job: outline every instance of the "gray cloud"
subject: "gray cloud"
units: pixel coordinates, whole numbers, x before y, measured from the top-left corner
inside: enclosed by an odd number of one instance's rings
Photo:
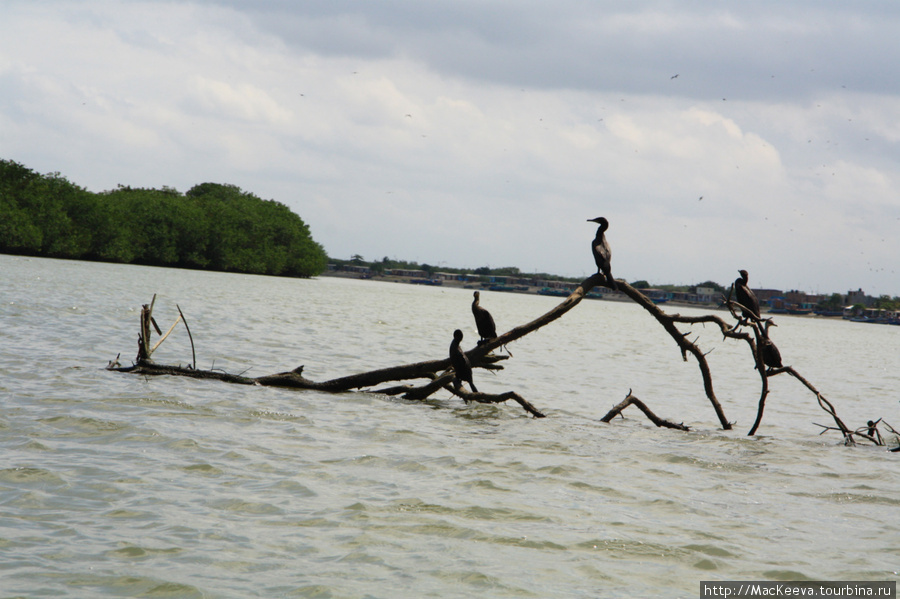
[[[224,0],[210,3],[238,10],[294,48],[326,55],[369,59],[399,57],[420,61],[439,73],[478,81],[546,89],[562,88],[619,93],[676,95],[699,100],[722,96],[742,99],[810,97],[825,91],[845,88],[867,93],[896,93],[898,80],[891,76],[891,61],[900,49],[896,34],[900,20],[900,9],[880,2],[756,2],[751,4],[702,2],[605,2],[563,1],[550,3],[494,2],[270,2],[256,3]]]
[[[135,2],[112,6],[91,0],[40,5],[17,0],[0,7],[0,146],[4,155],[41,171],[56,171],[95,190],[123,184],[185,188],[203,181],[228,182],[289,205],[309,222],[317,239],[335,256],[395,257],[465,266],[502,265],[574,275],[591,273],[589,217],[608,216],[618,276],[664,282],[731,281],[737,268],[748,268],[759,285],[827,291],[862,286],[871,293],[900,293],[892,262],[900,249],[900,202],[896,201],[900,103],[888,59],[897,55],[898,8],[880,3],[766,2],[746,6],[711,2],[318,2]]]

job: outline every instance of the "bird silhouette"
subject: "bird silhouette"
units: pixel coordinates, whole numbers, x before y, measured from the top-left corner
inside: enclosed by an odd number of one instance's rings
[[[480,305],[480,291],[475,291],[472,306],[472,310],[478,332],[481,339],[479,343],[492,339],[497,337],[496,326],[493,318],[489,311]]]
[[[761,340],[762,346],[762,351],[764,364],[770,368],[779,368],[783,367],[782,358],[779,350],[771,340],[769,336],[769,326],[778,326],[768,319],[765,324],[763,336]]]
[[[449,357],[455,374],[454,379],[454,387],[458,390],[461,386],[461,382],[467,382],[474,393],[479,393],[473,382],[471,365],[467,357],[460,347],[460,343],[463,338],[462,330],[456,329],[453,335],[453,340],[450,345],[449,350]]]
[[[617,284],[611,273],[611,249],[605,237],[605,232],[609,226],[608,220],[603,217],[598,217],[594,219],[588,219],[588,222],[595,222],[599,224],[596,235],[591,245],[593,256],[599,272],[603,273],[608,286],[613,290],[617,290]]]
[[[740,277],[736,279],[734,285],[736,300],[741,306],[742,315],[746,319],[760,320],[760,310],[758,300],[748,285],[748,274],[746,270],[739,270]]]

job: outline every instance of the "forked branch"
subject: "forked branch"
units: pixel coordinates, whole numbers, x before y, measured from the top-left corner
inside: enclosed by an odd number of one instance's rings
[[[648,408],[640,399],[633,395],[631,389],[625,399],[610,410],[600,421],[608,423],[617,415],[621,415],[624,409],[631,405],[638,407],[647,417],[650,421],[658,427],[663,427],[687,431],[691,430],[681,422],[677,424],[659,417]]]

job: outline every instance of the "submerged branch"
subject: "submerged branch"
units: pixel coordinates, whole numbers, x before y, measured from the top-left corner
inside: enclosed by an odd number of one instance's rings
[[[657,416],[638,398],[633,395],[630,389],[625,399],[610,410],[601,420],[602,422],[609,423],[616,415],[620,415],[624,409],[631,405],[637,406],[647,417],[650,421],[658,427],[663,427],[686,431],[691,430],[681,422],[677,424]]]
[[[335,393],[361,391],[401,397],[406,400],[421,401],[444,389],[468,402],[499,403],[513,400],[534,417],[541,418],[545,415],[515,391],[497,394],[470,392],[453,384],[455,377],[449,357],[378,369],[316,382],[304,376],[302,365],[291,371],[255,377],[248,377],[210,370],[206,371],[196,369],[196,353],[192,336],[180,307],[178,318],[165,335],[161,334],[152,313],[156,298],[155,294],[150,304],[142,306],[137,360],[133,366],[121,367],[116,360],[107,367],[111,370],[149,375],[169,375],[218,380],[238,384],[249,384]],[[686,316],[666,313],[642,293],[624,281],[617,281],[618,290],[651,314],[673,339],[680,350],[683,360],[688,361],[688,353],[696,359],[702,377],[705,394],[724,430],[732,429],[716,396],[707,355],[677,325],[711,324],[717,326],[724,337],[747,343],[761,379],[761,390],[756,420],[749,434],[753,436],[760,425],[769,390],[767,378],[786,372],[806,386],[816,397],[821,408],[830,414],[849,443],[853,443],[853,435],[871,439],[871,433],[850,430],[837,415],[833,405],[810,383],[791,367],[766,368],[763,344],[769,341],[767,335],[770,320],[740,318],[736,311],[741,308],[729,296],[724,303],[738,323],[732,325],[716,315]],[[527,323],[515,327],[495,338],[484,340],[465,353],[473,368],[499,370],[503,368],[501,362],[512,357],[491,353],[555,321],[577,306],[592,288],[608,283],[600,272],[587,278],[563,301],[544,314]],[[192,365],[188,367],[156,365],[149,357],[169,335],[179,321],[183,322],[191,341]],[[630,405],[635,405],[657,426],[689,431],[687,426],[659,418],[639,399],[629,392],[625,399],[604,416],[602,422],[608,422]],[[421,379],[425,382],[418,385],[407,383],[375,389],[380,385]],[[151,326],[162,338],[151,348],[150,343]],[[753,336],[743,327],[753,329]]]
[[[536,418],[545,418],[544,414],[538,410],[531,404],[516,392],[510,391],[499,394],[490,394],[481,392],[475,393],[466,392],[463,388],[456,389],[451,385],[445,385],[445,389],[460,397],[467,403],[471,401],[488,404],[497,403],[501,403],[510,400],[516,401],[526,411]]]
[[[444,379],[447,375],[437,376],[450,367],[450,357],[378,369],[319,382],[303,377],[303,366],[291,371],[251,378],[210,371],[197,370],[195,352],[193,358],[194,368],[188,368],[154,365],[149,358],[153,351],[149,346],[152,307],[156,298],[155,294],[150,306],[143,306],[141,317],[141,333],[137,360],[134,366],[110,368],[117,371],[152,375],[162,374],[214,379],[237,383],[311,390],[333,393],[364,389],[391,382],[420,379],[429,379],[428,383],[420,387],[405,385],[386,388],[380,392],[393,395],[404,394],[404,398],[417,400],[427,398],[436,391],[447,386]],[[542,316],[524,325],[519,326],[496,338],[477,346],[466,353],[473,367],[495,370],[503,368],[497,363],[510,357],[489,353],[494,349],[518,339],[556,320],[576,306],[593,287],[605,281],[601,273],[587,278],[575,291],[560,304]],[[514,391],[498,395],[484,394],[471,394],[467,399],[484,403],[497,403],[512,399],[535,417],[544,417],[542,413]],[[180,319],[186,323],[179,307]],[[191,337],[192,353],[194,345]]]

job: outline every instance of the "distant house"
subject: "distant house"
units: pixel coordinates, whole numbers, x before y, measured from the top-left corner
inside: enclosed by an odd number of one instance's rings
[[[765,289],[762,288],[758,289],[751,289],[761,304],[767,304],[771,305],[771,301],[773,298],[784,297],[784,291],[776,289]]]
[[[385,275],[397,276],[402,277],[419,278],[423,278],[428,276],[426,271],[417,269],[392,269],[388,270],[385,270]]]
[[[708,303],[711,301],[710,296],[705,295],[701,296],[696,293],[692,293],[680,291],[671,292],[671,299],[679,302],[698,303]]]
[[[369,274],[372,272],[370,267],[366,266],[348,264],[343,267],[343,270],[350,272],[354,272],[364,274]]]
[[[444,281],[456,281],[467,282],[471,280],[470,276],[467,274],[450,273],[442,272],[435,272],[431,278]]]
[[[696,298],[694,301],[701,303],[713,303],[717,302],[718,297],[719,293],[713,288],[705,287],[696,287]]]
[[[659,303],[673,299],[675,294],[662,289],[654,288],[645,288],[639,290],[641,293],[655,302]]]
[[[544,288],[557,289],[570,290],[574,291],[574,289],[579,285],[576,283],[563,281],[553,280],[541,280],[535,282],[535,285]]]
[[[784,296],[784,302],[788,310],[796,310],[811,311],[825,298],[820,295],[813,295],[797,290],[790,290]]]
[[[872,306],[874,303],[874,299],[866,295],[861,288],[856,291],[848,291],[846,303],[850,305],[861,304],[865,306]]]

